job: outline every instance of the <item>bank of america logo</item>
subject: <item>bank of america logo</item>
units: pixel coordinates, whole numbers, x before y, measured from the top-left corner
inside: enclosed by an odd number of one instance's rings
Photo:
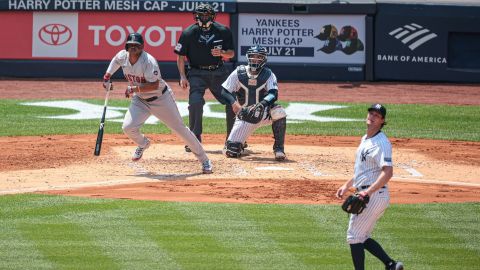
[[[423,44],[438,36],[429,30],[420,25],[413,23],[400,27],[390,32],[389,35],[399,40],[406,45],[407,43],[410,45],[407,45],[412,51]]]

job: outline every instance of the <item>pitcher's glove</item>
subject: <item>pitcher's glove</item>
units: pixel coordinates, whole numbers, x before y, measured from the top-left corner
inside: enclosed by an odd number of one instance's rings
[[[367,195],[363,196],[358,193],[354,193],[346,198],[342,205],[342,208],[345,212],[353,214],[361,214],[366,207],[366,206],[369,201],[369,196]]]
[[[261,102],[242,108],[238,114],[239,119],[249,123],[256,124],[258,123],[264,118],[265,108],[266,105],[264,101],[261,101]]]

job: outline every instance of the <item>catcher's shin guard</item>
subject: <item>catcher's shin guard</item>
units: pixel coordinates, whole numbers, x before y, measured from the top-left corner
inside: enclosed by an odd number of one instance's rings
[[[273,150],[279,150],[284,151],[284,147],[286,131],[286,117],[273,121],[272,125],[272,129],[275,141],[273,146]]]

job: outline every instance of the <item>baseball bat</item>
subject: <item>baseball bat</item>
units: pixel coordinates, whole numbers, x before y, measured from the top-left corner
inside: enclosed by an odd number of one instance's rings
[[[108,101],[111,87],[111,82],[109,82],[106,86],[108,90],[106,92],[105,100],[104,104],[103,113],[101,119],[99,128],[97,136],[95,148],[94,153],[95,156],[99,156],[102,144],[103,139],[104,129],[105,119]]]

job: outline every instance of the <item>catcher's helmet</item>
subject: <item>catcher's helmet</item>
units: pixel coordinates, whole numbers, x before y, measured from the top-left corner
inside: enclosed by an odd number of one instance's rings
[[[144,40],[141,34],[137,33],[130,33],[127,38],[127,40],[125,46],[125,50],[129,51],[128,50],[128,44],[137,44],[142,45],[144,44]]]
[[[267,61],[267,57],[268,53],[266,48],[259,45],[254,45],[249,48],[246,53],[247,61],[248,61],[248,65],[251,71],[256,72],[260,72],[263,67],[266,63]]]
[[[209,29],[211,24],[215,21],[216,14],[213,8],[210,4],[202,3],[197,6],[194,13],[194,19],[202,29],[207,30]]]

